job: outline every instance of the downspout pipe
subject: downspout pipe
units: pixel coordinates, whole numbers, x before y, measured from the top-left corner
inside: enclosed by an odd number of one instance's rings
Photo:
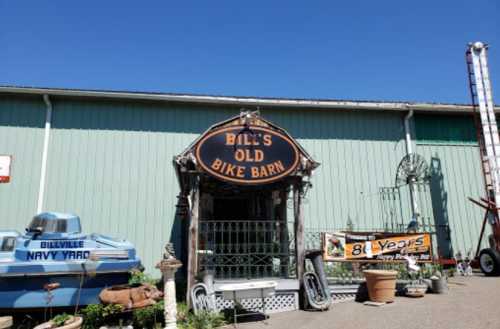
[[[37,207],[37,214],[42,212],[43,208],[44,195],[45,189],[46,174],[47,166],[48,150],[50,137],[52,110],[53,109],[52,104],[50,100],[49,95],[43,94],[43,99],[46,106],[46,113],[44,135],[43,146],[41,167],[40,176],[39,189]]]
[[[408,154],[413,153],[412,146],[411,134],[410,123],[410,119],[413,117],[414,111],[413,109],[410,109],[407,114],[404,118],[404,123],[406,146],[406,153]]]
[[[418,219],[419,213],[416,194],[414,186],[412,181],[410,181],[409,184],[411,204],[412,216],[409,227],[413,227],[418,225]],[[411,136],[410,121],[414,113],[413,109],[410,109],[407,114],[404,118],[405,140],[406,146],[406,151],[407,155],[413,153],[412,142]]]

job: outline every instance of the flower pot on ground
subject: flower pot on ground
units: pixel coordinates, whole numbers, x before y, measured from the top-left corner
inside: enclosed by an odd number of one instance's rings
[[[421,280],[423,284],[425,284],[427,287],[427,291],[432,291],[432,281],[429,277],[429,279],[425,278]]]
[[[83,318],[78,316],[73,316],[65,314],[62,314],[55,317],[51,320],[47,322],[41,324],[32,329],[80,329],[83,322]]]
[[[396,286],[397,271],[379,270],[365,270],[363,272],[365,276],[368,290],[369,299],[374,302],[385,302],[389,303],[394,301],[395,296]]]
[[[428,286],[424,283],[410,283],[412,284],[408,284],[405,288],[405,295],[408,297],[423,297],[428,288]]]
[[[447,280],[445,276],[440,276],[442,277],[437,276],[433,276],[432,278],[431,276],[432,286],[432,292],[438,294],[442,294],[447,292],[448,291]]]

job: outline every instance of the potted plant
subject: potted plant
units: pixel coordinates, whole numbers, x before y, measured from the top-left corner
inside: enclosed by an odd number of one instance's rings
[[[83,322],[83,318],[79,316],[74,316],[64,313],[56,316],[49,321],[41,324],[35,327],[34,329],[80,329]]]

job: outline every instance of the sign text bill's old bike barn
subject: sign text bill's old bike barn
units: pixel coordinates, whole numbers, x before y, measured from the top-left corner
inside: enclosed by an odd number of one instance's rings
[[[201,167],[211,174],[220,179],[241,184],[257,184],[266,183],[278,180],[288,175],[295,170],[299,161],[299,154],[297,148],[289,138],[279,132],[266,127],[233,126],[216,130],[210,133],[201,140],[196,149],[196,156]]]

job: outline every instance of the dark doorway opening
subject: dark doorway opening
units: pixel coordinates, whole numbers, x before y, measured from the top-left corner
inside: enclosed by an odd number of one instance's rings
[[[198,257],[199,271],[212,270],[216,279],[287,278],[293,277],[294,247],[293,224],[287,222],[286,213],[286,201],[288,192],[284,186],[265,186],[258,188],[233,188],[228,194],[224,187],[224,183],[213,185],[208,183],[203,190],[201,198]]]
[[[229,197],[225,198],[214,198],[213,218],[210,219],[235,220],[250,220],[249,204],[250,202],[249,198],[232,198]]]

